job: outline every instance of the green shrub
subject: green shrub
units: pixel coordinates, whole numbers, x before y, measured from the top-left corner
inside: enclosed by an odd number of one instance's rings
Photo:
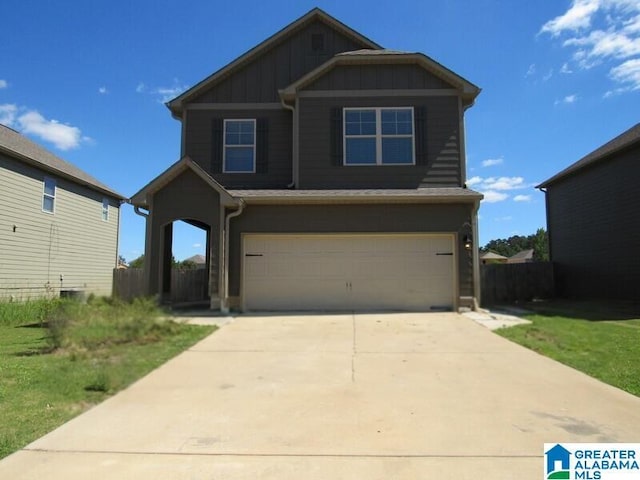
[[[9,326],[31,324],[44,324],[47,320],[47,318],[52,311],[56,309],[60,299],[37,299],[24,302],[20,302],[0,301],[0,326]]]
[[[151,299],[137,299],[129,304],[116,299],[102,297],[92,299],[85,304],[68,301],[60,302],[54,311],[50,314],[47,324],[49,328],[50,342],[53,348],[63,348],[75,351],[90,350],[117,344],[134,343],[143,344],[157,341],[171,334],[175,333],[176,325],[161,318],[162,313]]]

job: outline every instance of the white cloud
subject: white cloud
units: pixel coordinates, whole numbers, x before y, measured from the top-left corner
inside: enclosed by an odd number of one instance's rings
[[[17,124],[22,133],[34,135],[46,141],[51,143],[60,150],[67,150],[77,148],[82,141],[89,140],[85,137],[83,137],[79,128],[60,123],[56,120],[47,120],[38,111],[28,111],[17,118]]]
[[[181,86],[167,87],[160,87],[156,89],[153,93],[162,97],[158,100],[162,103],[165,103],[180,95],[182,93],[188,88],[185,84]]]
[[[580,69],[588,69],[606,63],[609,68],[609,77],[616,83],[623,86],[609,90],[604,96],[640,89],[640,77],[637,73],[637,62],[640,62],[640,0],[573,0],[569,9],[563,14],[545,23],[539,33],[547,33],[554,37],[565,36],[562,46],[573,49],[573,59]],[[561,73],[570,73],[569,66],[565,63],[562,68]]]
[[[568,63],[565,62],[562,66],[560,70],[560,73],[565,74],[569,74],[573,73],[568,64]]]
[[[482,178],[478,176],[475,176],[467,180],[466,184],[468,185],[466,186],[471,186],[479,184],[482,182]]]
[[[514,218],[511,216],[505,216],[501,217],[496,217],[494,220],[498,222],[505,222],[510,221]]]
[[[483,202],[490,203],[495,203],[503,201],[507,199],[510,195],[500,192],[498,192],[491,190],[481,192],[484,196]]]
[[[106,87],[104,86],[100,87],[99,86],[98,92],[103,95],[108,93],[108,91]]]
[[[624,85],[624,91],[635,90],[640,90],[640,58],[636,58],[634,59],[628,60],[618,66],[611,69],[610,76],[619,83]]]
[[[0,107],[0,124],[2,124],[11,127],[13,126],[18,109],[16,105],[12,104],[2,104]]]
[[[485,197],[483,202],[492,203],[501,202],[511,197],[507,192],[514,190],[519,190],[527,188],[531,188],[533,184],[525,183],[524,178],[519,176],[507,177],[491,177],[483,178],[478,176],[474,176],[466,181],[467,186],[482,193]]]
[[[563,14],[545,23],[541,29],[540,33],[549,33],[554,37],[566,30],[571,30],[573,31],[589,27],[591,23],[592,16],[598,10],[600,1],[596,0],[574,0],[571,7]]]
[[[192,245],[192,247],[197,249],[202,247],[202,244],[200,243],[196,243]]]
[[[503,164],[504,160],[501,156],[500,158],[493,159],[489,159],[482,161],[482,166],[485,167],[489,167],[498,165]]]
[[[495,178],[491,177],[484,180],[485,185],[490,189],[495,190],[509,190],[521,188],[525,187],[523,177],[503,177]]]
[[[531,201],[531,196],[529,195],[517,195],[512,199],[516,202],[527,202]]]
[[[533,75],[536,71],[536,66],[535,64],[531,64],[528,69],[525,75],[525,77],[528,77]]]
[[[579,98],[577,94],[573,94],[571,95],[566,96],[561,100],[557,100],[553,103],[556,105],[563,103],[564,104],[571,104],[575,103],[578,99]]]
[[[165,103],[180,95],[182,93],[189,88],[188,85],[181,84],[178,79],[174,79],[172,86],[152,87],[153,88],[147,87],[144,83],[140,82],[136,88],[136,93],[144,93],[158,97],[158,101],[161,103]]]
[[[640,54],[640,38],[631,38],[624,33],[615,31],[608,31],[596,30],[591,32],[588,36],[582,37],[570,38],[563,43],[563,46],[575,46],[580,47],[583,56],[600,58],[602,57],[625,58]]]
[[[3,89],[8,87],[8,82],[6,80],[2,79],[0,79],[0,89]]]

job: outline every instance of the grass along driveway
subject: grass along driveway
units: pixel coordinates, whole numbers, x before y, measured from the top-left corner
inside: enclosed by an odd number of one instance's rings
[[[214,331],[215,327],[183,325],[159,320],[160,313],[151,302],[138,302],[132,305],[99,300],[86,305],[51,302],[33,302],[26,304],[0,304],[0,426],[0,458],[5,457],[127,386]]]
[[[533,323],[495,331],[500,335],[524,346],[637,396],[640,396],[640,319],[632,305],[611,304],[607,310],[607,304],[588,302],[578,303],[554,302],[548,304],[527,306],[537,310],[534,314],[524,316]]]

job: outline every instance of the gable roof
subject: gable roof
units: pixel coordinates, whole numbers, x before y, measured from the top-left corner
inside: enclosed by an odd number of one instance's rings
[[[242,55],[166,104],[174,116],[179,116],[185,103],[209,88],[258,57],[307,24],[317,20],[322,21],[341,33],[361,44],[364,48],[379,49],[381,46],[333,17],[322,10],[316,7]]]
[[[93,177],[70,163],[58,157],[18,132],[4,125],[0,124],[0,153],[4,153],[15,159],[40,169],[60,176],[79,184],[106,194],[119,200],[123,200],[127,198],[103,184]]]
[[[479,259],[490,260],[507,260],[507,257],[501,255],[493,252],[492,251],[488,251],[486,252],[480,253],[479,257],[481,258]]]
[[[326,62],[302,77],[292,84],[280,91],[281,97],[287,100],[292,100],[298,91],[308,85],[339,65],[354,65],[391,63],[395,64],[404,63],[416,64],[458,89],[461,93],[466,105],[471,105],[480,92],[481,89],[464,78],[422,53],[404,52],[395,50],[381,49],[363,49],[355,51],[339,53]]]
[[[196,254],[184,260],[184,262],[188,262],[187,261],[195,263],[197,265],[202,265],[206,264],[206,257],[200,254]]]
[[[536,188],[544,188],[548,186],[589,166],[608,159],[610,156],[635,144],[640,142],[640,122],[623,133],[587,155],[581,159],[547,180],[537,186]]]
[[[220,197],[220,203],[223,205],[234,205],[237,203],[225,188],[220,185],[217,181],[188,156],[184,156],[155,178],[129,199],[129,203],[137,207],[148,209],[148,196],[155,193],[167,185],[181,174],[188,170],[192,171],[197,175],[211,187],[219,193]]]
[[[510,260],[531,259],[533,258],[534,250],[532,249],[525,249],[527,250],[522,250],[515,254],[509,257]]]

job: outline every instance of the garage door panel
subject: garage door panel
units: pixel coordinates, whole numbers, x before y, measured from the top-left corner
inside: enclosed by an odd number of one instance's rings
[[[453,237],[449,235],[366,235],[246,235],[244,243],[245,250],[243,288],[244,304],[246,309],[283,310],[312,309],[317,310],[378,310],[382,309],[405,310],[426,310],[432,307],[453,307],[454,275]]]

